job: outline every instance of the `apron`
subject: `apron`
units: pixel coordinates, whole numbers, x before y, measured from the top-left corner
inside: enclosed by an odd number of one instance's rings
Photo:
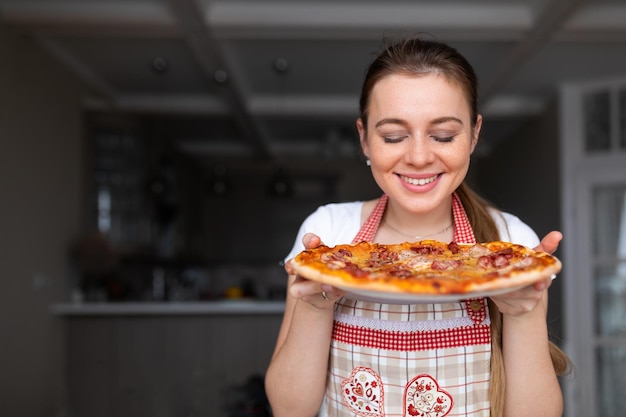
[[[485,298],[433,304],[392,304],[387,301],[383,302],[356,300],[345,297],[336,302],[325,397],[319,417],[400,417],[489,416],[489,392],[491,344],[489,315]],[[454,240],[460,243],[475,243],[475,238],[464,210],[457,196],[453,194]],[[388,198],[384,194],[352,242],[373,240],[385,210]]]

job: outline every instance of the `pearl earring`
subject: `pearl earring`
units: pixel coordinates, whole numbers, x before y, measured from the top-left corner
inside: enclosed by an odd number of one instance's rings
[[[371,162],[368,158],[366,161],[366,165],[369,166],[371,166]]]

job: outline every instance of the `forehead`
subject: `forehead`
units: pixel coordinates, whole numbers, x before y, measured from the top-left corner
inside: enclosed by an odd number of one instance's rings
[[[430,108],[441,111],[441,107],[450,111],[469,111],[469,104],[466,93],[462,85],[457,81],[438,73],[428,73],[419,75],[395,74],[387,75],[379,80],[372,88],[369,106],[371,111],[383,111],[400,108],[417,109],[423,112]]]

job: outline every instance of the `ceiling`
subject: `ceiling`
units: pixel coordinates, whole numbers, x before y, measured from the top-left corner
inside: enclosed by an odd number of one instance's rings
[[[208,158],[239,158],[281,162],[316,157],[327,159],[359,158],[354,126],[360,86],[365,69],[384,38],[424,31],[457,47],[473,64],[480,80],[480,110],[485,116],[482,152],[507,137],[529,118],[541,114],[547,102],[556,98],[559,85],[565,82],[626,75],[626,1],[590,0],[455,0],[421,1],[313,0],[0,0],[0,23],[28,35],[90,87],[83,100],[85,111],[129,114],[148,123],[153,130],[170,136],[183,149]]]

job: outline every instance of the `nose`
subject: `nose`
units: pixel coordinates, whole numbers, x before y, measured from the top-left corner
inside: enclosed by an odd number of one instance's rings
[[[414,137],[409,140],[404,159],[406,163],[416,166],[425,166],[433,162],[435,158],[435,154],[428,138],[422,137]]]

